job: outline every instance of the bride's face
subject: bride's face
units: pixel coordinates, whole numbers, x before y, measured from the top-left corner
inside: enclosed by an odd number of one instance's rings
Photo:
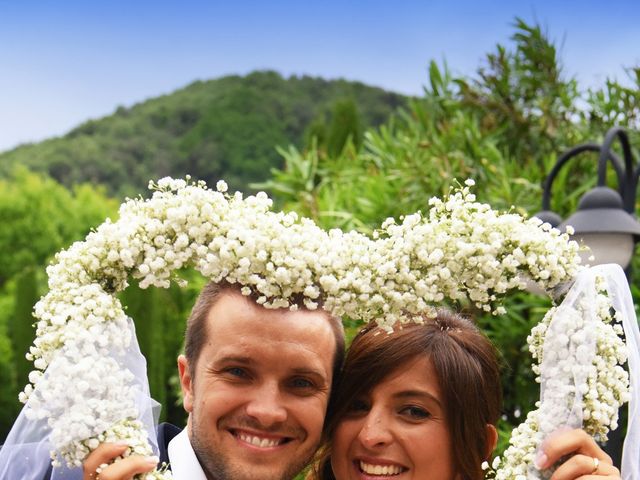
[[[356,400],[337,427],[332,442],[331,464],[337,480],[368,480],[392,478],[396,480],[455,480],[451,457],[450,437],[445,420],[445,409],[435,373],[428,358],[422,356],[407,363],[393,373],[369,393]]]

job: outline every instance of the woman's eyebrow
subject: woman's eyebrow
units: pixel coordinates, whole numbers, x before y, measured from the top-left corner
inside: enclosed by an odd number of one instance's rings
[[[440,401],[437,396],[427,391],[423,390],[404,390],[406,391],[401,391],[394,394],[393,397],[400,399],[409,398],[424,398],[435,402],[438,406],[442,406]]]

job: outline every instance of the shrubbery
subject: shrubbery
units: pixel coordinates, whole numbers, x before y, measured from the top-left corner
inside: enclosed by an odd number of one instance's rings
[[[582,90],[576,81],[562,71],[556,48],[539,28],[517,20],[512,46],[499,46],[486,57],[474,78],[454,77],[445,66],[430,63],[428,84],[422,98],[413,100],[409,108],[383,127],[366,130],[362,146],[347,144],[338,155],[316,143],[303,150],[292,147],[281,151],[285,159],[285,168],[273,171],[273,178],[259,185],[273,193],[281,206],[311,217],[324,226],[370,232],[389,216],[398,217],[427,207],[429,197],[447,193],[456,180],[475,179],[477,198],[499,209],[512,209],[529,216],[541,209],[541,184],[560,154],[566,149],[587,141],[600,141],[610,126],[619,125],[632,129],[640,127],[640,66],[629,70],[632,86],[623,86],[610,78],[602,88]],[[473,315],[499,347],[504,358],[505,430],[510,430],[534,404],[539,395],[538,386],[533,380],[525,339],[532,326],[540,320],[549,305],[547,300],[521,292],[507,301],[508,314],[502,317],[487,317],[466,304],[456,306]],[[576,159],[561,172],[554,184],[553,209],[563,215],[573,210],[580,195],[595,185],[597,154]],[[638,147],[640,138],[637,132],[631,132],[632,141]],[[640,280],[631,287],[637,293]],[[616,179],[611,175],[611,185],[616,188]]]

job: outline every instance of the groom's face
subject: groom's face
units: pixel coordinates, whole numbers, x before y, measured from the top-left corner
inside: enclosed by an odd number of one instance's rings
[[[210,479],[245,479],[279,480],[292,478],[309,462],[319,443],[331,385],[336,339],[328,316],[320,311],[267,310],[233,290],[223,293],[208,312],[205,343],[195,365],[191,367],[185,357],[180,357],[179,365],[185,408],[189,413],[189,437],[198,458]]]

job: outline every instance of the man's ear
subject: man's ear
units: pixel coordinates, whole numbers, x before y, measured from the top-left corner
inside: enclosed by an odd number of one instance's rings
[[[487,433],[487,452],[485,452],[486,458],[491,458],[492,453],[495,449],[497,445],[498,437],[498,433],[494,425],[488,424],[486,425]]]
[[[183,406],[186,412],[191,413],[193,408],[193,394],[192,387],[193,389],[192,380],[188,361],[185,355],[179,355],[177,360],[182,393],[183,397]]]

